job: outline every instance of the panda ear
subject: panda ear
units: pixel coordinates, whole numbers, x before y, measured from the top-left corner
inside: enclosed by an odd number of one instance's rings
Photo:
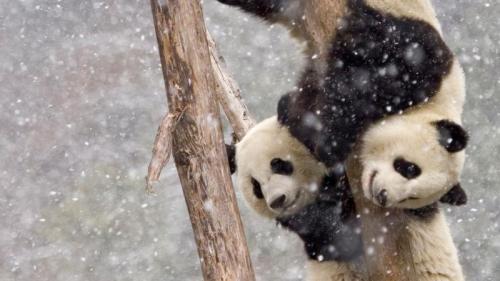
[[[226,151],[228,159],[229,166],[231,174],[233,174],[235,173],[237,169],[236,160],[236,148],[234,144],[228,145],[227,143],[226,146]]]
[[[280,124],[284,125],[288,125],[289,123],[289,111],[290,101],[291,99],[290,94],[284,94],[280,99],[278,103],[277,114],[278,112],[278,120]]]
[[[452,121],[448,120],[441,120],[432,123],[437,128],[439,135],[439,142],[447,151],[451,153],[455,153],[465,149],[468,143],[469,138],[468,134],[462,126]]]
[[[460,183],[458,183],[440,199],[440,202],[452,205],[457,206],[465,205],[467,202],[467,195],[461,186]]]

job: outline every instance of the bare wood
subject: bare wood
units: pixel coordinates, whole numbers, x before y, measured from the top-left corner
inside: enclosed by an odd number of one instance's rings
[[[151,0],[152,9],[166,86],[170,113],[179,108],[185,108],[185,112],[173,130],[172,141],[175,161],[183,189],[198,249],[204,280],[255,280],[234,192],[229,173],[215,92],[217,86],[211,62],[201,7],[198,0]]]
[[[175,128],[177,124],[183,115],[185,110],[178,110],[171,113],[168,113],[163,119],[158,129],[153,148],[152,157],[148,169],[148,174],[146,178],[146,191],[150,193],[154,193],[153,184],[158,181],[162,170],[167,163],[170,158],[172,149],[172,135]]]
[[[389,209],[378,207],[364,197],[361,186],[361,174],[362,168],[358,159],[354,156],[349,159],[347,169],[349,181],[354,195],[356,207],[361,216],[362,230],[362,234],[365,251],[365,261],[367,277],[366,280],[373,281],[415,281],[419,280],[415,270],[415,265],[411,251],[409,238],[407,231],[407,218],[401,210],[395,209]]]
[[[222,57],[218,55],[216,45],[209,33],[207,33],[210,50],[210,55],[212,64],[217,81],[217,97],[233,129],[234,133],[237,137],[240,140],[255,123],[248,113],[248,109],[244,103],[240,93],[240,90],[235,81],[232,77],[228,75],[225,64]]]

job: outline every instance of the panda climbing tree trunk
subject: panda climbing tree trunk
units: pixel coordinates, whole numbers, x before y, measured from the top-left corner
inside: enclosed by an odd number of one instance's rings
[[[151,4],[165,82],[170,113],[163,121],[158,132],[147,179],[149,188],[156,181],[172,150],[188,208],[200,259],[204,280],[250,280],[255,280],[234,191],[232,186],[224,143],[217,100],[217,94],[227,89],[220,87],[228,82],[221,69],[212,67],[212,60],[217,59],[210,51],[201,7],[199,0],[151,0]],[[236,105],[234,116],[244,115],[244,107]],[[251,119],[240,123],[242,131],[251,125]],[[231,102],[230,96],[222,104]]]

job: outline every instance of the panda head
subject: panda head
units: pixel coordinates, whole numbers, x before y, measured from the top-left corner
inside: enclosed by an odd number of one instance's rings
[[[326,173],[326,168],[312,156],[305,146],[291,136],[286,127],[281,126],[276,117],[271,117],[254,126],[248,133],[236,146],[234,166],[237,173],[237,183],[247,202],[257,213],[272,218],[283,218],[297,213],[316,200],[321,185]]]
[[[365,196],[380,206],[413,209],[420,208],[434,203],[441,199],[442,202],[458,205],[465,204],[466,196],[459,184],[459,179],[464,163],[464,150],[468,141],[468,135],[460,125],[451,121],[437,118],[406,116],[395,116],[370,128],[363,137],[361,146],[362,178],[362,186]]]

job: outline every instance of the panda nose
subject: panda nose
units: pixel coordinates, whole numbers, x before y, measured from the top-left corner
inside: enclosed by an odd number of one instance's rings
[[[387,203],[388,198],[388,194],[387,190],[383,189],[376,195],[376,199],[381,206],[385,207]]]
[[[273,209],[279,209],[284,207],[286,200],[286,195],[282,195],[280,196],[279,196],[271,202],[270,207]]]

